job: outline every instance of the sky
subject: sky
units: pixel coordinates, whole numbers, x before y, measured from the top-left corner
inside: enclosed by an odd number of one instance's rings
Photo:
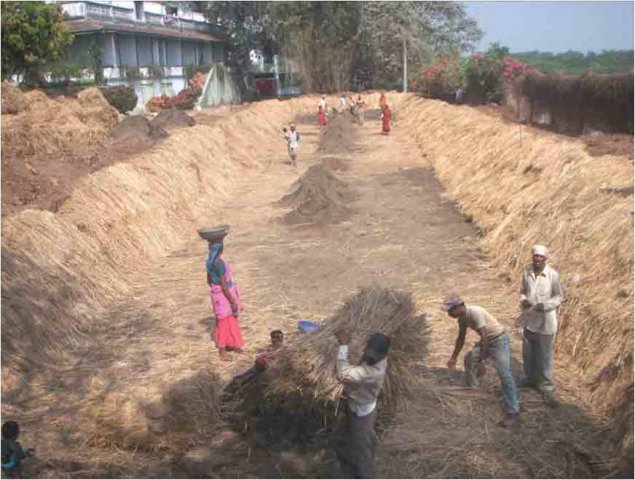
[[[592,2],[542,2],[538,1],[516,2],[475,2],[467,1],[467,11],[478,23],[485,35],[478,46],[478,50],[485,50],[490,43],[497,41],[506,46],[514,53],[537,50],[557,53],[574,50],[583,52],[609,50],[633,50],[633,2],[596,1]]]

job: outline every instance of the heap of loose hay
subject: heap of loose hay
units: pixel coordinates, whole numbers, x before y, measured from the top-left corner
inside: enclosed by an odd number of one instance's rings
[[[632,466],[633,406],[624,400],[632,398],[633,372],[633,197],[602,193],[605,188],[622,189],[633,186],[633,165],[620,157],[607,157],[600,161],[589,156],[581,142],[530,131],[520,132],[518,125],[508,125],[467,107],[451,107],[436,101],[415,99],[404,108],[404,122],[431,162],[441,183],[465,214],[477,222],[483,234],[482,245],[498,270],[519,282],[522,269],[529,261],[531,246],[536,243],[546,244],[552,252],[551,262],[559,270],[566,293],[563,305],[557,346],[560,354],[568,353],[583,370],[591,390],[589,399],[599,412],[616,416],[617,436],[624,441],[626,457]]]
[[[294,191],[284,197],[279,201],[280,205],[294,208],[283,217],[287,223],[296,224],[312,223],[319,224],[334,223],[346,217],[350,211],[347,204],[353,197],[348,190],[347,185],[332,174],[321,163],[310,167],[293,185]]]
[[[1,114],[16,114],[26,109],[28,102],[24,97],[24,94],[15,86],[6,80],[2,82],[1,95],[2,104],[1,109]]]
[[[301,335],[292,346],[275,359],[269,373],[271,380],[264,393],[269,401],[275,403],[297,397],[306,405],[320,406],[337,400],[343,392],[343,386],[336,376],[336,356],[338,348],[335,333],[342,329],[350,329],[353,335],[350,347],[350,361],[354,364],[359,362],[366,342],[373,333],[379,332],[391,337],[391,346],[388,358],[388,371],[382,394],[382,404],[392,411],[410,395],[412,378],[409,372],[410,362],[425,357],[427,345],[427,334],[425,316],[415,316],[415,306],[410,294],[371,285],[350,296],[334,315],[324,321],[318,331]]]
[[[66,99],[62,102],[49,99],[43,92],[35,90],[22,95],[26,106],[15,115],[3,117],[2,126],[2,147],[5,158],[13,159],[28,157],[35,155],[62,155],[80,151],[103,140],[109,130],[115,126],[118,120],[118,113],[105,99],[99,90],[92,88],[79,93],[78,100]]]

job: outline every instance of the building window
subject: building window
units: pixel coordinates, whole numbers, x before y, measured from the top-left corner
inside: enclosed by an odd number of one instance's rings
[[[138,21],[143,21],[144,19],[144,14],[143,1],[136,1],[134,2],[135,12],[135,19]]]
[[[167,6],[165,7],[166,11],[166,15],[172,16],[176,17],[178,14],[178,7],[172,6]]]

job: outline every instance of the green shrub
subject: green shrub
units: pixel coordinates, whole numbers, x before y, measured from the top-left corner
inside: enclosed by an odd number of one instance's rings
[[[188,80],[195,76],[198,73],[207,74],[210,70],[212,67],[212,65],[189,65],[185,67],[185,75]]]
[[[134,109],[137,104],[138,99],[133,88],[125,86],[112,87],[102,88],[101,90],[108,102],[121,113],[125,113]]]
[[[56,64],[50,67],[51,83],[60,83],[69,84],[72,78],[81,79],[85,66],[78,64]]]
[[[456,54],[451,56],[443,56],[439,57],[434,65],[424,65],[420,70],[416,78],[411,84],[412,89],[421,93],[427,97],[449,101],[453,101],[455,97],[456,91],[464,86],[464,75],[460,57]]]
[[[504,76],[505,66],[504,59],[509,55],[509,50],[496,43],[491,45],[486,54],[480,53],[474,54],[469,60],[467,64],[465,74],[468,100],[472,103],[502,103],[504,96]]]

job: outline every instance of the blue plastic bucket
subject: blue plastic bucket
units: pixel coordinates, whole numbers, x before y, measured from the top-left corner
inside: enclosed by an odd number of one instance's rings
[[[314,322],[312,322],[308,320],[302,320],[298,322],[298,328],[303,331],[306,332],[312,332],[318,330],[320,327],[320,325]]]

